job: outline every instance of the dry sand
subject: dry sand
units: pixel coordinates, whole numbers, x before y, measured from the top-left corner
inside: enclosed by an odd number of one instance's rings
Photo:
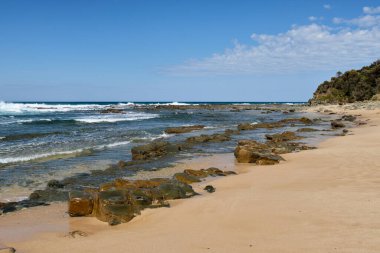
[[[255,166],[235,164],[232,154],[217,156],[193,163],[192,166],[217,166],[236,169],[240,175],[216,179],[210,183],[218,189],[212,194],[205,193],[191,199],[174,201],[171,208],[150,209],[128,223],[112,227],[93,218],[68,218],[64,212],[66,207],[62,204],[56,204],[49,207],[30,209],[0,217],[0,242],[16,248],[18,252],[165,252],[287,252],[291,253],[306,252],[380,252],[380,110],[365,111],[349,111],[355,115],[360,113],[364,119],[370,119],[366,125],[353,129],[350,135],[328,139],[319,145],[319,149],[284,155],[286,162],[272,166]],[[87,236],[68,237],[68,231],[79,230],[87,233]],[[199,189],[206,183],[194,186]]]

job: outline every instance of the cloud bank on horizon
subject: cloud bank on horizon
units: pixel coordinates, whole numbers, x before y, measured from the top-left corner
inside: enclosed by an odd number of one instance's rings
[[[168,68],[166,72],[176,75],[206,75],[210,74],[217,75],[251,74],[274,73],[290,73],[306,71],[319,71],[335,69],[340,70],[350,68],[359,64],[367,64],[380,58],[380,7],[367,7],[362,8],[362,14],[356,18],[348,19],[337,17],[333,18],[329,25],[322,24],[323,17],[310,16],[309,19],[312,23],[305,25],[294,25],[287,31],[273,35],[252,33],[251,37],[253,44],[243,44],[235,42],[234,47],[226,49],[223,53],[217,53],[202,59],[190,60],[182,64]],[[323,8],[330,10],[332,6],[325,4]]]

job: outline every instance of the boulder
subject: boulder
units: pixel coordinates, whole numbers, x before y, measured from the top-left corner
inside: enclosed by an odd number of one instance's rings
[[[191,132],[196,130],[200,130],[204,128],[206,126],[202,125],[194,125],[190,126],[186,126],[176,127],[167,128],[165,131],[165,133],[172,134],[178,134]]]
[[[211,185],[208,185],[203,189],[209,193],[211,193],[215,192],[216,189]]]
[[[69,197],[69,201],[68,214],[72,217],[82,216],[86,216],[91,214],[93,210],[94,202],[93,196],[88,193],[80,191],[76,191],[74,192],[70,192]]]
[[[108,191],[102,191],[98,193],[98,198],[97,205],[95,210],[95,214],[98,219],[102,221],[107,222],[111,225],[120,224],[118,223],[127,222],[134,218],[136,215],[140,214],[140,209],[133,205],[132,200],[127,190],[110,190]]]
[[[341,121],[334,120],[336,121],[332,121],[331,123],[331,127],[334,129],[338,128],[342,128],[345,127],[345,123],[344,125]]]
[[[239,163],[255,163],[259,165],[266,165],[280,163],[278,162],[284,159],[281,156],[274,154],[270,151],[270,147],[268,145],[251,140],[242,140],[244,141],[239,141],[238,145],[235,150],[234,154],[236,158]]]
[[[47,184],[48,187],[51,188],[64,188],[64,184],[57,180],[50,180]]]

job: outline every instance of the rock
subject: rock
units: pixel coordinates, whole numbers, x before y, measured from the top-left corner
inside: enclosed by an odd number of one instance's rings
[[[47,184],[48,187],[51,188],[64,188],[64,184],[57,180],[50,180]]]
[[[216,189],[211,185],[207,185],[204,189],[206,191],[210,193],[211,193],[215,192]]]
[[[165,131],[165,133],[172,134],[178,134],[191,132],[196,130],[200,130],[204,128],[206,126],[202,125],[194,125],[190,126],[186,126],[176,127],[167,128]]]
[[[261,128],[265,128],[269,129],[282,127],[283,126],[281,123],[277,122],[272,122],[274,123],[242,123],[238,125],[238,130],[242,131],[249,130],[253,130]]]
[[[119,168],[123,168],[127,167],[128,163],[126,161],[120,160],[117,164],[117,165]]]
[[[340,128],[346,127],[345,126],[345,124],[341,123],[343,122],[337,121],[333,121],[332,120],[331,125],[333,129]]]
[[[225,134],[230,135],[239,135],[240,133],[240,131],[239,130],[227,129],[225,130]]]
[[[76,238],[77,236],[86,237],[89,235],[85,232],[78,230],[73,230],[75,231],[71,231],[68,233],[68,237],[69,236],[73,238]]]
[[[196,182],[201,182],[201,180],[194,176],[184,173],[177,173],[175,174],[174,174],[173,178],[178,181],[186,184],[190,184]]]
[[[17,202],[13,202],[1,203],[0,201],[0,214],[2,214],[12,212],[17,210]]]
[[[134,218],[136,215],[140,214],[140,210],[135,208],[132,203],[127,190],[110,190],[108,191],[102,191],[98,193],[98,200],[95,214],[98,219],[102,221],[107,222],[111,225],[118,224],[123,222],[127,222]]]
[[[313,122],[312,120],[306,117],[303,117],[299,118],[291,118],[280,120],[279,123],[285,123],[287,124],[292,123],[300,123],[308,125],[308,124],[312,124]]]
[[[300,128],[296,130],[298,131],[296,132],[311,132],[320,131],[318,129],[310,128]]]
[[[356,117],[352,115],[346,115],[342,116],[341,120],[348,121],[352,122],[356,120]]]
[[[194,144],[198,143],[217,142],[222,142],[231,140],[231,137],[227,134],[213,134],[211,135],[202,135],[198,136],[190,137],[186,139],[186,142]]]
[[[349,132],[347,129],[344,129],[341,131],[345,134]]]
[[[114,113],[114,114],[116,113],[121,114],[119,113],[123,113],[125,112],[121,109],[112,108],[108,108],[108,109],[101,110],[100,113],[106,114],[107,113]]]
[[[196,194],[190,185],[184,184],[180,182],[175,183],[171,182],[172,183],[166,183],[161,185],[157,188],[164,200],[188,198],[192,196],[197,195]]]
[[[269,140],[275,142],[280,142],[296,140],[303,138],[298,136],[293,132],[287,131],[284,132],[279,134],[275,134],[271,135],[267,134],[264,136]]]
[[[0,246],[0,253],[14,253],[16,252],[15,248],[11,247],[4,247]]]
[[[236,158],[239,163],[255,163],[261,165],[266,165],[279,163],[283,158],[269,151],[269,146],[255,141],[243,140],[245,141],[239,141],[238,145],[235,150],[234,154]]]
[[[161,141],[156,141],[151,143],[144,145],[133,147],[131,150],[132,156],[132,160],[146,160],[161,157],[166,155],[170,153],[178,152],[182,150],[182,146],[181,145],[171,144],[167,142]]]
[[[196,177],[200,178],[204,178],[210,175],[209,174],[207,171],[203,170],[199,170],[185,169],[184,172],[185,174]]]
[[[84,192],[80,192],[76,191],[77,192],[70,192],[69,197],[69,203],[68,212],[71,217],[85,216],[91,214],[93,210],[94,202],[93,196],[92,196],[88,193]]]

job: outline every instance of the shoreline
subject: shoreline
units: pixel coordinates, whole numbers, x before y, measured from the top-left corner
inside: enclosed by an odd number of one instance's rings
[[[380,226],[374,222],[380,218],[376,211],[380,206],[376,197],[380,188],[376,176],[380,161],[375,154],[379,152],[380,137],[375,134],[379,132],[380,110],[368,111],[355,110],[349,113],[361,113],[362,117],[371,119],[367,125],[350,129],[353,135],[342,137],[329,138],[318,145],[318,149],[282,155],[287,161],[273,166],[253,166],[249,164],[235,164],[233,154],[222,159],[221,155],[206,157],[210,166],[219,166],[211,162],[216,159],[221,163],[241,170],[239,175],[214,179],[211,183],[218,189],[212,194],[204,193],[200,196],[189,199],[172,201],[172,208],[147,209],[130,222],[112,227],[93,218],[69,218],[57,213],[65,208],[67,204],[54,204],[48,207],[38,207],[0,217],[0,242],[16,248],[19,252],[102,252],[106,251],[121,252],[150,252],[154,250],[160,252],[204,252],[250,252],[254,250],[260,252],[352,252],[380,252]],[[35,235],[31,237],[17,238],[18,231],[24,231],[26,225],[22,219],[29,222],[28,226]],[[70,238],[66,234],[74,229],[86,232],[89,236]],[[38,221],[32,218],[43,216],[49,226],[32,231],[38,226]],[[339,112],[337,107],[324,107]],[[57,227],[63,230],[48,231]],[[316,111],[321,106],[310,109]],[[359,164],[362,168],[354,168]],[[204,181],[198,187],[203,187]],[[197,190],[197,184],[193,187]]]

